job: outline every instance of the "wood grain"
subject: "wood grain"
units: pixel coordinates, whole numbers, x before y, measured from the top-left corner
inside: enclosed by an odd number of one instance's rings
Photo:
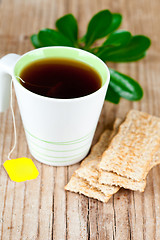
[[[79,164],[67,167],[51,167],[42,164],[33,159],[40,173],[39,177],[36,180],[23,183],[15,183],[10,181],[2,165],[7,158],[7,155],[13,144],[14,137],[13,130],[11,111],[9,110],[5,113],[0,114],[0,216],[0,240],[75,240],[79,239],[102,240],[126,240],[130,239],[135,240],[160,240],[160,167],[155,167],[150,173],[147,179],[147,186],[144,193],[129,191],[122,189],[110,199],[108,203],[104,204],[95,200],[69,192],[66,193],[63,188]],[[79,24],[79,32],[80,36],[85,33],[87,27],[87,23],[93,14],[100,10],[108,8],[114,12],[119,12],[123,14],[123,21],[121,29],[125,29],[130,31],[134,34],[144,34],[148,36],[152,39],[152,45],[146,58],[140,61],[134,63],[108,64],[116,69],[137,79],[144,89],[144,98],[139,102],[130,102],[122,99],[119,105],[114,105],[105,101],[93,143],[95,143],[103,130],[108,126],[110,127],[116,117],[124,117],[128,110],[132,108],[138,109],[160,117],[160,54],[159,56],[160,48],[159,42],[160,36],[159,26],[160,20],[160,4],[159,0],[136,0],[132,1],[122,0],[113,1],[105,0],[51,0],[0,0],[0,57],[11,52],[22,54],[33,49],[29,39],[30,35],[43,28],[53,28],[56,19],[66,13],[73,13],[78,20]],[[12,156],[13,158],[23,156],[32,157],[29,152],[14,92],[13,95],[13,103],[16,120],[18,140],[18,144]]]

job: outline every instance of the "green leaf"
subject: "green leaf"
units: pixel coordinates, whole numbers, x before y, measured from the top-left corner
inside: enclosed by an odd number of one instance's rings
[[[112,69],[108,69],[110,70],[110,85],[114,90],[120,96],[128,100],[132,101],[136,101],[141,99],[143,95],[143,91],[140,85],[134,80],[128,76],[118,72]]]
[[[107,92],[105,98],[105,100],[109,101],[115,104],[118,104],[120,100],[120,98],[119,94],[117,94],[111,86],[110,84],[109,84]]]
[[[99,47],[93,48],[95,55],[96,55],[102,59],[102,60],[106,61],[106,57],[107,57],[109,52],[112,51],[112,47],[114,49],[116,47],[120,47],[124,46],[128,44],[132,37],[131,33],[127,31],[123,30],[119,30],[110,34],[109,36],[103,44]]]
[[[30,39],[34,47],[37,48],[48,46],[67,46],[80,48],[85,50],[91,52],[96,55],[104,61],[123,62],[127,62],[136,61],[144,57],[151,43],[150,39],[145,36],[141,35],[136,35],[132,37],[130,32],[122,30],[118,31],[115,31],[120,25],[122,21],[122,15],[118,13],[112,13],[108,10],[103,10],[94,15],[90,21],[88,25],[87,31],[85,35],[79,39],[77,39],[78,33],[78,27],[77,22],[75,18],[72,14],[68,14],[63,16],[56,21],[56,26],[57,30],[47,29],[43,29],[37,34],[33,34]],[[118,104],[121,97],[133,101],[140,100],[143,95],[143,91],[140,85],[136,81],[129,77],[110,68],[110,73],[111,77],[107,93],[105,99],[113,103]],[[105,42],[101,45],[91,48],[92,43],[99,39],[108,36]]]
[[[78,39],[79,44],[80,43],[84,43],[86,40],[86,33],[85,35]]]
[[[122,15],[118,13],[112,13],[112,20],[109,26],[106,30],[105,32],[105,36],[117,29],[120,25],[122,20]],[[79,43],[82,43],[86,41],[86,33],[84,36],[79,39]]]
[[[122,15],[118,13],[112,13],[112,20],[110,25],[106,31],[106,35],[107,35],[114,31],[121,25],[122,19]]]
[[[56,26],[60,33],[61,32],[63,34],[74,43],[77,41],[78,33],[78,28],[77,21],[73,15],[72,14],[68,14],[60,18],[56,21]]]
[[[38,38],[38,35],[37,34],[33,34],[30,38],[31,42],[35,48],[40,48],[44,46],[40,43],[40,42]]]
[[[149,47],[151,43],[150,39],[148,37],[141,35],[136,35],[134,36],[133,36],[128,44],[122,47],[115,47],[107,49],[99,54],[97,55],[104,61],[123,62],[133,61],[138,60],[145,56],[145,52]]]
[[[126,45],[130,41],[132,37],[130,32],[123,30],[120,30],[116,31],[110,34],[109,36],[103,44],[102,46],[106,46],[108,45],[112,47],[113,46],[117,47]]]
[[[73,43],[66,37],[61,33],[55,30],[49,29],[44,29],[40,31],[39,30],[38,37],[38,38],[40,42],[43,46],[68,46],[73,47]]]
[[[125,62],[129,62],[137,61],[145,57],[146,56],[146,52],[144,52],[140,54],[132,57],[128,57],[128,59],[126,56],[125,60],[126,58]],[[125,61],[122,61],[120,62],[124,62]]]
[[[99,12],[95,15],[93,17],[90,21],[88,25],[88,27],[85,39],[86,47],[89,47],[94,41],[107,35],[108,34],[107,30],[110,25],[112,21],[112,15],[110,11],[108,10],[104,10]]]

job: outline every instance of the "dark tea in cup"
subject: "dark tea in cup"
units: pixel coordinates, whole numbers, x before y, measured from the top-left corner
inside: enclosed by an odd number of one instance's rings
[[[48,97],[55,98],[65,99],[76,98],[88,95],[96,91],[101,88],[102,83],[101,78],[97,72],[91,67],[83,62],[66,59],[54,59],[51,58],[47,59],[42,59],[32,62],[24,68],[22,70],[20,74],[20,81],[23,86],[27,89],[37,94]]]

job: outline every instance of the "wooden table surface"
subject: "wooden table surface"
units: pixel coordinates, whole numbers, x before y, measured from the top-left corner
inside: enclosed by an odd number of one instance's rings
[[[0,159],[1,163],[0,168],[0,239],[3,240],[49,240],[53,239],[58,240],[100,239],[102,240],[107,239],[126,240],[130,239],[139,240],[143,239],[147,240],[160,239],[160,167],[156,167],[148,174],[146,191],[142,193],[121,189],[118,193],[113,196],[107,204],[88,198],[84,196],[64,191],[64,186],[69,180],[73,172],[78,168],[79,164],[67,167],[53,167],[42,164],[31,157],[27,145],[21,120],[15,96],[14,94],[13,99],[13,104],[16,120],[18,144],[11,158],[26,156],[32,158],[36,165],[40,173],[36,180],[19,183],[12,182],[8,177],[2,165],[6,159],[14,140],[13,125],[11,111],[9,110],[5,113],[0,114]],[[78,20],[80,28],[79,33],[80,35],[84,34],[88,22],[92,15],[100,10],[109,8],[112,12],[118,12],[123,14],[123,22],[121,28],[131,31],[134,34],[144,34],[148,36],[152,39],[152,45],[146,58],[138,62],[134,63],[108,64],[116,69],[137,79],[144,89],[144,98],[139,102],[130,102],[122,99],[119,105],[115,105],[107,102],[105,102],[97,128],[93,143],[95,143],[103,130],[108,126],[111,127],[116,117],[124,117],[128,110],[133,108],[144,111],[160,117],[160,46],[159,42],[160,36],[160,0],[117,0],[113,1],[105,0],[22,0],[0,0],[0,57],[10,52],[21,54],[33,49],[29,39],[30,35],[43,28],[53,28],[56,19],[67,13],[73,13]]]

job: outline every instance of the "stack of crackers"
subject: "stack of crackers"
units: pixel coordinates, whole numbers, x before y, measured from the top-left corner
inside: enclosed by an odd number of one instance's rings
[[[79,169],[75,171],[65,189],[77,193],[79,193],[92,198],[97,199],[103,202],[107,202],[111,197],[114,194],[122,187],[131,190],[143,192],[146,185],[146,178],[149,171],[156,165],[160,163],[160,118],[155,117],[145,113],[135,110],[131,110],[127,115],[124,121],[117,119],[114,124],[112,131],[108,129],[103,132],[99,140],[92,148],[90,153],[82,162]]]

